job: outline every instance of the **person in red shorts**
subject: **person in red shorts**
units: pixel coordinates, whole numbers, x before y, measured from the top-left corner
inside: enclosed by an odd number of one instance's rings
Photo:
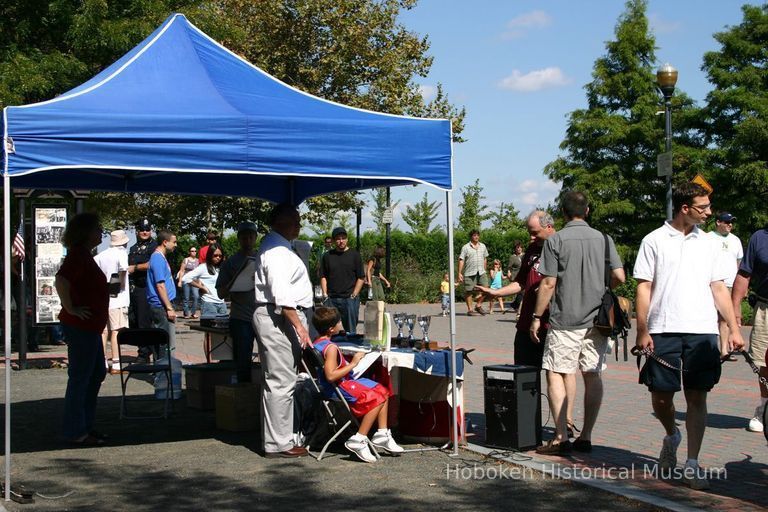
[[[388,402],[390,394],[386,388],[377,382],[364,378],[353,379],[351,373],[365,353],[357,352],[349,363],[344,357],[338,347],[330,338],[342,329],[340,314],[335,307],[320,307],[315,310],[312,322],[320,335],[312,344],[324,357],[324,371],[318,378],[326,397],[331,398],[335,393],[334,387],[339,387],[353,414],[361,420],[358,432],[345,441],[345,447],[365,462],[373,462],[377,460],[370,451],[366,438],[375,420],[379,426],[371,440],[373,445],[390,453],[401,453],[405,451],[394,440],[387,426]]]

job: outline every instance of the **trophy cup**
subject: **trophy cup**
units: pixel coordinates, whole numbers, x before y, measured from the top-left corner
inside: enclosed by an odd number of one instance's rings
[[[423,334],[423,338],[421,344],[422,349],[429,349],[429,341],[428,332],[430,324],[431,317],[427,315],[428,316],[419,316],[418,319],[419,326],[421,327]]]
[[[406,324],[409,328],[408,343],[410,347],[413,347],[415,343],[414,329],[416,322],[416,315],[406,315]]]
[[[403,328],[405,321],[405,313],[397,313],[393,315],[393,319],[398,328],[397,338],[396,336],[398,347],[403,339]]]

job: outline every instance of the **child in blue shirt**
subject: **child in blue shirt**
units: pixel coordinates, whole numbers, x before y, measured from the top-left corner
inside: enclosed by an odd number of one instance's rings
[[[373,445],[390,453],[400,453],[404,451],[394,440],[387,425],[389,391],[381,385],[369,379],[362,378],[354,379],[351,373],[365,353],[357,352],[348,363],[337,346],[329,339],[341,330],[342,326],[338,309],[331,307],[317,307],[311,320],[320,335],[312,344],[324,357],[324,371],[318,377],[326,397],[332,397],[335,393],[334,387],[338,387],[349,404],[353,414],[361,420],[358,432],[345,441],[345,447],[365,462],[375,462],[376,459],[370,450],[366,438],[374,422],[378,422],[378,428],[371,440]]]

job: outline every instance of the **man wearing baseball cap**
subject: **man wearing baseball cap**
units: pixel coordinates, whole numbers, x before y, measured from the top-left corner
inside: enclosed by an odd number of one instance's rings
[[[732,214],[726,211],[720,211],[715,218],[715,229],[708,234],[713,240],[722,253],[723,257],[718,260],[724,265],[728,276],[725,283],[730,293],[732,290],[739,266],[744,254],[742,245],[740,239],[731,233],[733,228],[733,224],[736,219]],[[726,356],[728,352],[727,343],[729,331],[726,322],[722,317],[718,316],[721,355]],[[735,360],[736,358],[731,356],[729,360]]]
[[[331,302],[339,311],[344,329],[347,333],[355,334],[358,321],[360,301],[359,294],[364,282],[365,275],[360,254],[355,250],[348,247],[348,238],[346,230],[342,227],[336,227],[332,232],[332,237],[336,246],[333,250],[326,252],[323,257],[320,270],[321,284],[323,295],[329,297]]]
[[[255,260],[254,248],[258,234],[256,225],[252,222],[243,222],[238,227],[237,236],[240,247],[239,251],[227,259],[221,266],[216,285],[217,292],[220,298],[224,299],[229,298],[231,302],[229,328],[234,344],[233,349],[237,372],[238,383],[251,382],[251,365],[255,335],[253,324],[253,316],[256,308],[254,286]],[[239,283],[247,283],[245,288]]]
[[[130,296],[129,323],[132,328],[152,328],[149,306],[146,293],[147,281],[147,272],[149,265],[149,260],[158,245],[151,237],[152,227],[148,218],[143,218],[135,223],[137,242],[129,249],[128,260],[128,270],[130,285]],[[150,351],[148,347],[142,347],[139,352],[139,359],[147,362]]]

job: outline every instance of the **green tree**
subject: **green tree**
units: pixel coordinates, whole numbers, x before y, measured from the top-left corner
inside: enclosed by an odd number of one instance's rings
[[[425,192],[423,198],[412,206],[407,206],[402,220],[410,227],[412,233],[419,235],[426,235],[431,231],[430,227],[439,214],[439,209],[442,203],[438,201],[428,202],[428,194]]]
[[[492,214],[486,213],[488,206],[482,203],[485,198],[482,194],[484,189],[479,183],[479,179],[476,179],[474,184],[461,188],[462,198],[459,204],[458,228],[468,232],[474,229],[480,229],[482,223],[490,218]]]
[[[425,104],[414,79],[427,76],[432,62],[427,38],[409,31],[397,21],[401,11],[412,8],[417,0],[276,0],[264,3],[245,0],[62,0],[50,1],[7,0],[0,7],[0,107],[47,100],[85,81],[125,54],[156,28],[172,11],[179,11],[215,39],[279,79],[306,92],[349,105],[388,113],[451,118],[455,142],[461,141],[465,111],[452,106],[440,88],[437,98]],[[135,202],[142,206],[141,215],[178,212],[178,219],[170,217],[167,222],[196,232],[210,219],[218,227],[234,227],[243,217],[210,211],[211,200],[201,196],[189,198],[143,194],[132,197],[122,194],[97,194],[90,203],[104,215],[106,223],[123,223],[135,217]],[[353,209],[362,202],[355,191],[307,201],[306,220],[313,224],[342,210]],[[228,206],[236,201],[245,216],[257,221],[268,208],[263,202],[249,199],[215,198],[212,203]],[[122,211],[126,217],[115,216]]]
[[[499,206],[497,211],[491,212],[492,229],[502,232],[506,232],[525,228],[525,223],[520,217],[520,212],[516,209],[512,203],[502,202]]]
[[[743,239],[768,223],[768,211],[762,207],[768,200],[768,85],[768,5],[758,6],[748,5],[742,6],[743,22],[713,36],[721,46],[719,50],[706,53],[702,67],[714,88],[707,96],[704,111],[704,130],[707,142],[713,146],[713,172],[710,180],[715,190],[713,198],[717,208],[733,212],[738,218],[736,228]]]
[[[655,80],[655,39],[649,32],[645,0],[628,0],[615,30],[615,40],[606,43],[607,53],[595,62],[592,82],[586,84],[587,108],[574,111],[570,114],[565,138],[560,147],[564,154],[546,166],[544,172],[550,179],[562,183],[562,190],[576,189],[586,193],[590,202],[590,223],[596,228],[611,234],[619,245],[636,248],[643,236],[660,225],[665,216],[665,181],[657,176],[656,160],[664,145],[664,118],[656,115],[660,107],[660,99]],[[674,163],[676,180],[686,180],[693,173],[704,168],[706,154],[694,130],[698,113],[686,95],[679,93],[674,96],[675,121]]]

